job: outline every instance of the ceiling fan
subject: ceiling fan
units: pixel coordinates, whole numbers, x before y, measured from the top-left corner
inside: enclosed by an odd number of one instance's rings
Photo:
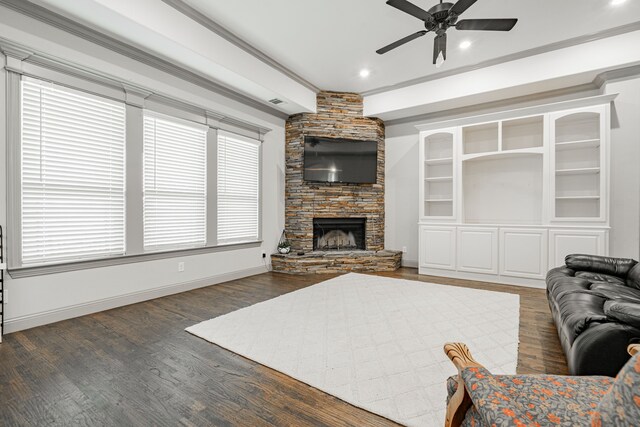
[[[458,30],[494,31],[509,31],[517,24],[517,19],[469,19],[458,21],[458,17],[478,0],[458,0],[455,4],[443,1],[426,11],[406,0],[389,0],[385,3],[423,21],[426,29],[417,32],[388,45],[376,51],[379,55],[385,53],[433,31],[436,35],[434,42],[433,63],[439,67],[446,59],[446,48],[447,36],[446,32],[449,27],[454,27]]]

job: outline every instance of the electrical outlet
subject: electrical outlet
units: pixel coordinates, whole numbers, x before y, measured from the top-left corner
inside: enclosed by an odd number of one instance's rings
[[[407,252],[407,247],[405,246],[402,247],[402,252],[405,253]]]
[[[184,272],[185,268],[185,263],[183,262],[179,262],[178,265],[178,272]]]

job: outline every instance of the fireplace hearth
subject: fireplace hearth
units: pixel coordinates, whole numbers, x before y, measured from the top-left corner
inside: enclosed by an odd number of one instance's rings
[[[366,232],[366,218],[313,218],[313,251],[320,251],[366,250],[365,240]]]

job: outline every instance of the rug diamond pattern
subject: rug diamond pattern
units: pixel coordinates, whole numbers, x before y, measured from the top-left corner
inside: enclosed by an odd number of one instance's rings
[[[446,393],[445,379],[457,371],[441,350],[445,342],[458,341],[467,343],[476,358],[494,373],[515,374],[517,359],[519,319],[519,295],[360,274],[351,273],[191,326],[187,331],[206,340],[281,372],[357,406],[408,426],[443,425]]]

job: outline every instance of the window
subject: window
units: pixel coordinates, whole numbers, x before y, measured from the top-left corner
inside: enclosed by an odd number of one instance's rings
[[[206,242],[206,151],[207,131],[205,127],[172,119],[168,119],[146,113],[144,117],[144,179],[144,250],[156,250],[172,248],[204,246]]]
[[[270,130],[230,117],[216,121],[222,114],[155,94],[148,90],[104,77],[96,79],[94,74],[62,64],[49,68],[39,63],[25,75],[16,66],[4,73],[6,92],[6,143],[8,268],[16,278],[210,252],[258,245],[260,238],[260,141],[254,138]],[[210,127],[210,122],[238,133],[229,133]]]
[[[249,241],[255,241],[259,239],[259,178],[260,168],[259,141],[233,135],[223,132],[219,132],[218,139],[218,183],[217,206],[218,210],[217,221],[218,225],[217,234],[219,243],[231,243]]]
[[[32,79],[23,78],[21,85],[21,198],[22,265],[42,264],[121,255],[125,253],[125,109],[124,104]]]

